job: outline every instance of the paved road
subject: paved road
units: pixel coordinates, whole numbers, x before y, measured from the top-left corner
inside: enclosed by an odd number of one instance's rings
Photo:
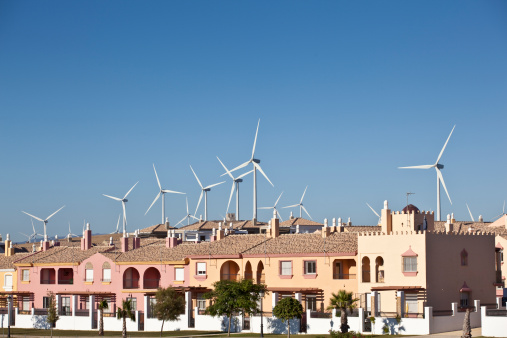
[[[462,330],[458,331],[446,332],[442,333],[434,334],[422,336],[418,336],[412,337],[410,338],[426,338],[430,337],[441,338],[460,338],[462,334]],[[482,331],[481,328],[473,328],[472,331],[472,337],[477,337],[482,335]]]

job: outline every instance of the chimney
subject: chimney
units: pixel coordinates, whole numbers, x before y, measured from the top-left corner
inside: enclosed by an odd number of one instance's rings
[[[109,240],[109,246],[113,246],[114,245],[113,241],[113,237],[111,236]]]
[[[348,226],[352,226],[351,218],[349,216],[348,221]]]
[[[338,227],[343,227],[342,219],[340,216],[338,219]]]
[[[483,217],[482,215],[479,215],[478,222],[484,222]]]
[[[37,250],[36,251],[36,246],[34,243],[32,246],[32,251],[34,254]]]
[[[299,233],[300,231],[300,227],[298,223],[296,226],[296,233]]]
[[[216,240],[218,241],[223,239],[225,236],[224,230],[222,228],[222,222],[219,222],[219,226],[218,231],[216,236]]]
[[[385,234],[389,234],[393,232],[392,225],[392,216],[391,211],[388,207],[388,202],[386,199],[384,202],[384,207],[381,211],[381,226],[382,230]]]
[[[178,244],[177,238],[175,236],[175,230],[168,230],[167,234],[166,243],[166,248],[173,248],[177,246]]]
[[[170,223],[168,219],[168,217],[166,217],[165,224],[166,230],[169,230],[170,228]]]
[[[6,236],[4,251],[5,251],[5,256],[12,256],[14,253],[14,248],[12,247],[12,243],[10,239],[10,235],[8,233]]]
[[[290,219],[294,219],[293,213],[291,210],[290,215]]]
[[[86,229],[83,233],[83,237],[81,240],[81,250],[85,251],[86,250],[90,249],[92,245],[92,234],[90,229],[90,225],[88,222],[86,225]]]
[[[328,218],[324,219],[324,226],[322,228],[322,233],[321,233],[323,238],[325,238],[329,236],[330,234],[330,229],[328,225],[328,220],[326,219]]]
[[[453,232],[453,224],[451,219],[451,215],[448,214],[447,217],[447,222],[445,224],[445,231],[446,233]]]
[[[279,220],[277,217],[277,213],[275,209],[273,212],[273,218],[271,221],[271,237],[274,238],[278,237],[279,235]]]
[[[133,241],[133,249],[137,249],[141,246],[140,245],[139,230],[136,230],[135,233],[135,238],[134,236],[132,243]]]
[[[214,228],[212,228],[212,235],[210,237],[210,242],[213,242],[217,240],[216,231],[216,229]]]
[[[229,234],[231,234],[231,235],[235,233],[235,231],[233,227],[233,223],[231,222],[230,221],[229,230]]]
[[[128,239],[128,234],[124,232],[123,237],[121,239],[121,248],[122,252],[127,252],[129,250]]]
[[[332,221],[332,226],[335,227],[336,227],[336,218],[333,218]]]
[[[60,246],[60,241],[58,239],[58,235],[55,235],[54,243],[53,246]]]
[[[456,221],[454,217],[454,213],[451,213],[451,223],[453,223],[453,225]]]

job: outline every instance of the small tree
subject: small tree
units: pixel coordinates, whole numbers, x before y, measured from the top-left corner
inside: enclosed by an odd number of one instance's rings
[[[205,312],[213,316],[227,316],[229,321],[228,324],[228,336],[230,336],[230,332],[232,317],[233,313],[240,313],[244,314],[249,313],[253,313],[257,311],[257,303],[260,298],[260,292],[262,291],[266,292],[266,286],[263,284],[254,284],[251,279],[246,279],[239,282],[232,280],[223,280],[213,283],[214,290],[206,294],[204,298],[212,300],[212,304],[207,307]]]
[[[118,307],[117,312],[117,319],[122,319],[123,321],[122,334],[122,338],[127,338],[126,319],[128,318],[132,320],[133,321],[135,321],[135,316],[133,311],[132,310],[132,306],[131,301],[132,300],[128,299],[126,300],[122,300],[122,308]]]
[[[175,289],[171,287],[165,288],[159,288],[155,296],[156,300],[156,303],[154,307],[154,313],[158,319],[162,321],[160,336],[162,336],[163,328],[165,321],[173,321],[178,320],[180,314],[185,311],[185,301],[183,297],[177,293]]]
[[[103,319],[103,315],[104,309],[106,309],[108,308],[108,304],[107,300],[103,299],[98,304],[98,309],[100,310],[99,325],[99,329],[98,334],[99,336],[103,336],[104,334]]]
[[[330,304],[327,309],[333,309],[340,310],[341,314],[341,324],[340,329],[342,333],[347,333],[349,328],[346,310],[349,309],[351,314],[356,305],[355,304],[358,300],[357,298],[353,298],[353,293],[345,290],[339,290],[338,294],[333,293],[330,300]]]
[[[48,290],[47,297],[49,297],[49,306],[47,312],[47,321],[50,325],[51,331],[51,338],[53,335],[53,328],[59,319],[58,311],[56,302],[56,298],[54,293]]]
[[[301,303],[297,300],[291,297],[287,297],[282,299],[273,309],[273,314],[278,318],[282,320],[287,322],[288,336],[290,338],[290,319],[295,319],[293,318],[301,319],[304,312]]]

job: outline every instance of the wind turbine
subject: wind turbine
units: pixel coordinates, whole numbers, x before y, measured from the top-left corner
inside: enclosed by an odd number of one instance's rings
[[[121,214],[120,213],[118,218],[117,225],[117,226],[115,231],[109,234],[118,234],[119,232],[119,226]],[[84,233],[84,230],[83,231]]]
[[[504,215],[505,215],[505,205],[506,203],[504,199],[503,210],[502,208],[502,213],[494,218],[494,220],[497,220],[498,219]]]
[[[273,209],[281,220],[283,221],[283,220],[280,214],[279,215],[279,211],[276,208],[277,205],[283,193],[283,190],[281,194],[280,194],[273,207],[261,207],[258,209]]]
[[[299,203],[299,204],[292,205],[284,207],[282,208],[286,208],[299,207],[300,211],[300,218],[302,218],[302,211],[304,210],[308,216],[309,216],[312,221],[313,219],[310,215],[306,209],[303,205],[303,201],[306,191],[308,187],[307,185],[306,187]]]
[[[441,182],[452,206],[452,202],[446,187],[441,171],[444,167],[444,165],[439,163],[439,162],[444,151],[453,132],[456,126],[454,126],[445,143],[435,163],[435,164],[404,167],[399,167],[399,169],[426,169],[435,168],[437,175],[437,221],[441,221],[441,212],[440,207],[441,209],[440,194],[440,182]]]
[[[19,232],[19,234],[20,234],[27,238],[27,242],[30,243],[31,243],[31,239],[32,237],[31,235],[27,235],[23,233]]]
[[[181,224],[186,218],[188,222],[187,223],[189,226],[190,222],[190,218],[192,218],[196,220],[200,220],[189,213],[188,202],[188,198],[186,198],[186,205],[187,215],[174,226],[176,227],[180,224]]]
[[[66,206],[62,206],[62,207],[49,216],[45,219],[44,220],[38,217],[32,215],[24,211],[22,211],[22,212],[39,221],[43,222],[44,226],[44,241],[46,241],[48,240],[47,233],[47,224],[50,218],[52,217],[62,209]],[[35,228],[34,231],[35,233]]]
[[[41,236],[42,237],[43,235],[36,232],[33,221],[33,218],[30,218],[32,224],[33,232],[30,236],[29,242],[31,242],[31,239],[36,240],[37,236]]]
[[[71,232],[70,223],[69,221],[69,232],[66,237],[67,237],[68,240],[70,240],[70,238],[74,237],[78,237],[78,235],[76,235]]]
[[[253,218],[257,220],[257,170],[259,170],[269,183],[274,187],[273,183],[269,179],[262,169],[259,163],[262,162],[258,159],[255,159],[255,151],[258,132],[260,122],[259,118],[252,151],[251,158],[247,161],[233,169],[229,172],[232,172],[247,166],[251,163],[253,166]],[[225,173],[221,175],[222,177],[228,173]]]
[[[123,234],[127,233],[126,232],[126,227],[127,223],[126,216],[126,202],[128,202],[128,200],[126,198],[134,188],[139,182],[138,180],[132,187],[125,195],[123,198],[119,198],[103,194],[106,197],[110,198],[114,200],[120,201],[122,202],[123,214]]]
[[[145,214],[145,216],[154,204],[159,198],[161,195],[162,197],[162,219],[161,224],[165,224],[165,193],[184,194],[186,194],[185,193],[164,189],[163,190],[160,182],[155,167],[153,163],[153,167],[157,181],[160,190],[159,192],[148,209]]]
[[[379,220],[378,219],[378,224],[382,223],[381,222],[381,217],[367,202],[366,204],[378,218]]]
[[[471,218],[472,222],[475,222],[475,220],[473,216],[467,203],[466,204],[467,208]]]
[[[236,220],[240,220],[239,211],[239,183],[243,182],[242,178],[255,170],[253,170],[249,171],[235,178],[232,174],[217,156],[217,158],[223,167],[226,171],[227,174],[231,177],[232,181],[232,185],[228,204],[227,208],[226,213],[227,214],[234,191],[234,188],[236,188]]]
[[[196,214],[203,196],[204,193],[205,201],[205,221],[207,221],[207,192],[211,190],[212,187],[217,186],[221,184],[225,183],[225,181],[218,183],[206,186],[207,187],[203,187],[195,172],[191,166],[190,164],[190,167],[197,181],[201,188],[201,192],[197,206],[195,211],[194,214]]]

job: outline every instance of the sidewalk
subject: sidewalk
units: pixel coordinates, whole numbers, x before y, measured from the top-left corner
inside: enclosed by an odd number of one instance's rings
[[[422,336],[414,336],[411,338],[426,338],[431,337],[442,338],[446,337],[451,338],[460,338],[462,334],[461,330],[457,331],[445,332],[441,333],[433,334]],[[473,328],[472,331],[472,337],[477,337],[482,335],[482,330],[479,326],[479,328]]]

